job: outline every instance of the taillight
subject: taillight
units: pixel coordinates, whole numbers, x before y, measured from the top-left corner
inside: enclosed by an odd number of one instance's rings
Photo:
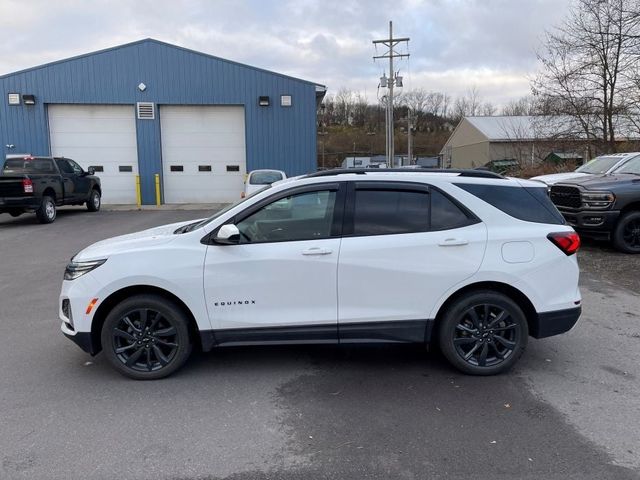
[[[574,231],[570,231],[566,232],[561,232],[551,233],[547,235],[547,238],[553,243],[568,256],[573,254],[577,252],[581,244],[579,235]]]
[[[30,179],[27,178],[22,180],[23,189],[24,193],[33,193],[33,184],[31,179]]]

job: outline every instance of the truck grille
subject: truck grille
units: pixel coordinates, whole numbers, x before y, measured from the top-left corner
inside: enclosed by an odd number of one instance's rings
[[[580,208],[582,203],[581,201],[580,190],[576,187],[565,186],[557,185],[551,186],[550,198],[555,205],[559,207]]]

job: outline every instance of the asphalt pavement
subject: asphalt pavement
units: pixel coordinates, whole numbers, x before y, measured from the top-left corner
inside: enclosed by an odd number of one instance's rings
[[[102,355],[90,357],[59,333],[57,302],[64,266],[77,251],[97,240],[158,225],[205,216],[204,211],[105,211],[91,214],[80,208],[64,208],[53,225],[38,225],[30,214],[15,219],[0,214],[0,479],[313,479],[640,479],[640,256],[621,255],[600,244],[588,243],[580,253],[584,315],[575,329],[565,335],[538,341],[530,339],[528,350],[512,373],[486,378],[463,376],[452,369],[438,352],[411,346],[373,346],[341,347],[313,346],[225,348],[194,356],[180,372],[162,381],[138,382],[124,378],[110,368]]]

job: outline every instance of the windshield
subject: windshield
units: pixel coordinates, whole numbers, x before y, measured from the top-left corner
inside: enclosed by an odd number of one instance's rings
[[[25,159],[19,158],[21,159],[6,159],[3,169],[3,174],[46,174],[57,173],[51,159],[41,158],[31,158]]]
[[[586,164],[578,168],[575,172],[590,174],[604,174],[612,168],[620,161],[620,157],[608,156],[602,156],[594,159],[590,161]]]
[[[275,182],[283,179],[282,173],[277,171],[256,171],[251,174],[249,182],[252,185],[269,185]]]
[[[270,184],[265,186],[253,192],[240,200],[225,207],[210,217],[209,217],[204,220],[189,224],[179,228],[173,233],[177,234],[189,232],[196,229],[201,227],[213,221],[227,212],[233,208],[239,205],[248,200],[254,196],[270,188],[271,188]]]
[[[636,174],[640,175],[640,155],[627,162],[621,167],[617,169],[614,173],[621,173]]]

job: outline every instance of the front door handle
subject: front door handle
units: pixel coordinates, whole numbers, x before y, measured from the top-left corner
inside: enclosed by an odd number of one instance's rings
[[[312,248],[306,249],[302,251],[302,255],[327,255],[332,253],[332,250],[324,248],[314,247]]]
[[[461,246],[469,244],[467,243],[469,242],[465,239],[455,238],[448,238],[439,242],[439,246]]]

